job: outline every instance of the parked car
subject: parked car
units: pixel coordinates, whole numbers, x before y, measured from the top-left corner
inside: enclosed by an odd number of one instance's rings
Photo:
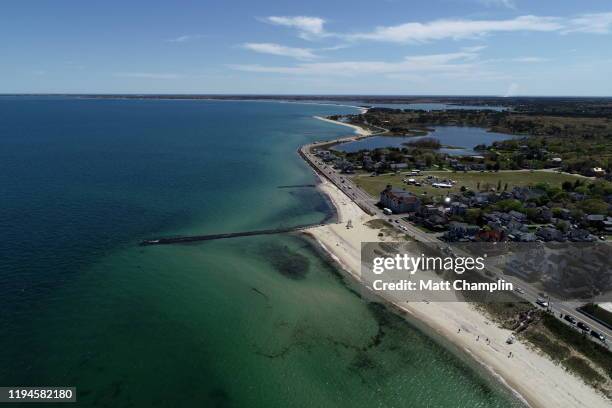
[[[568,321],[570,324],[575,325],[576,325],[577,322],[575,318],[570,315],[565,315],[564,318],[564,320]]]
[[[537,298],[536,300],[536,304],[540,305],[539,306],[547,308],[549,305],[548,301],[542,298]]]
[[[584,331],[590,331],[590,327],[587,325],[581,322],[578,322],[577,325],[578,328]]]
[[[606,340],[605,336],[598,332],[593,330],[591,330],[590,334],[594,337],[601,341],[601,342],[605,342]]]

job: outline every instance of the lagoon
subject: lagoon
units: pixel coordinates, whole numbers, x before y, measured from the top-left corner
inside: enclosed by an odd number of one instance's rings
[[[405,143],[407,143],[425,138],[434,138],[439,140],[443,146],[451,146],[454,148],[440,148],[440,152],[455,156],[466,155],[476,155],[477,153],[473,148],[480,144],[490,145],[495,141],[505,140],[514,137],[510,135],[493,132],[488,132],[485,128],[471,127],[447,126],[438,126],[433,128],[434,131],[425,136],[375,136],[359,140],[336,145],[334,149],[346,152],[355,152],[365,149],[370,150],[378,148],[393,147],[405,147]]]

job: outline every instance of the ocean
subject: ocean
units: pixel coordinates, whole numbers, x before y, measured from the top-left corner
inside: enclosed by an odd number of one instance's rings
[[[321,222],[333,213],[328,201],[314,188],[277,188],[281,186],[313,184],[317,179],[295,150],[304,143],[347,135],[348,128],[316,120],[313,116],[357,112],[349,107],[291,103],[185,100],[138,100],[31,97],[0,97],[0,231],[0,328],[0,386],[76,386],[81,407],[310,407],[314,406],[363,407],[513,407],[521,404],[476,365],[380,305],[366,299],[303,237],[291,234],[249,237],[184,245],[139,247],[140,240],[177,235],[231,232]]]

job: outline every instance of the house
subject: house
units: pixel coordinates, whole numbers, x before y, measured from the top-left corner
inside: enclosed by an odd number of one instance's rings
[[[477,193],[472,197],[472,202],[470,203],[474,206],[483,206],[489,204],[490,200],[490,196],[489,193]]]
[[[408,165],[407,163],[393,163],[388,166],[393,170],[407,169]]]
[[[524,202],[530,199],[536,199],[540,197],[546,193],[542,190],[537,188],[525,187],[514,187],[511,192],[514,198],[520,201]]]
[[[483,163],[473,163],[475,164],[471,164],[470,167],[473,170],[478,171],[482,171],[486,170],[486,165]]]
[[[387,187],[380,193],[380,203],[384,208],[388,208],[395,213],[416,212],[420,207],[420,199],[413,194],[407,191],[395,188],[388,184]]]
[[[599,177],[604,176],[606,172],[603,168],[599,167],[595,167],[592,169],[592,173],[596,176]]]
[[[422,217],[427,217],[436,213],[437,212],[437,208],[436,206],[431,204],[426,204],[428,205],[422,206],[420,207],[419,211],[419,215],[424,216]]]
[[[508,212],[508,215],[513,219],[519,222],[524,222],[526,221],[526,217],[525,214],[522,213],[514,210],[512,210]]]
[[[505,226],[508,231],[515,232],[526,232],[528,231],[528,227],[522,223],[514,219],[512,219]]]
[[[476,225],[470,225],[465,223],[457,222],[451,222],[445,236],[449,241],[455,241],[469,239],[473,238],[481,229]]]
[[[612,217],[607,217],[607,218],[603,223],[604,230],[609,234],[612,234]]]
[[[491,242],[499,242],[504,240],[505,236],[504,232],[501,230],[492,229],[486,230],[488,229],[484,229],[479,231],[476,235],[475,239],[478,241]]]
[[[527,232],[517,231],[513,231],[512,233],[508,235],[509,238],[514,241],[521,242],[535,242],[537,238],[535,234]]]
[[[450,213],[453,215],[463,215],[467,212],[468,206],[462,203],[455,201],[450,204]]]
[[[552,217],[552,211],[547,206],[543,206],[541,207],[537,207],[535,212],[534,219],[539,222],[542,223],[548,223],[551,221]]]
[[[586,221],[589,226],[600,229],[604,227],[604,222],[606,221],[606,217],[604,215],[596,214],[590,214],[586,216]]]
[[[568,233],[568,238],[570,241],[577,242],[591,242],[593,241],[597,238],[590,234],[588,230],[582,229],[571,229]]]
[[[546,227],[539,229],[536,233],[537,236],[544,241],[564,241],[565,239],[563,233],[555,228],[549,227]]]
[[[432,230],[443,230],[448,223],[448,219],[446,217],[439,214],[433,214],[423,221],[423,225]]]

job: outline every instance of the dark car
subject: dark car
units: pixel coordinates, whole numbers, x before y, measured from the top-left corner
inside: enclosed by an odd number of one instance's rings
[[[570,315],[566,315],[565,314],[564,319],[573,325],[576,325],[577,322],[575,318]]]
[[[588,331],[590,330],[589,326],[588,326],[585,324],[581,322],[578,322],[577,325],[578,328],[584,331]]]
[[[591,336],[592,336],[596,338],[602,342],[605,342],[606,338],[600,333],[596,331],[593,330],[590,332]]]

